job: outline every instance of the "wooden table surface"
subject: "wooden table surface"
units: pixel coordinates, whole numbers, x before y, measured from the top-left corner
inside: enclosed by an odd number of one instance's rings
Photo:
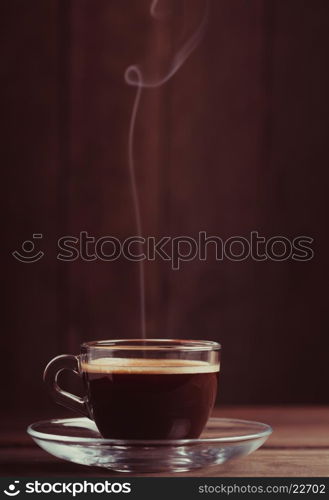
[[[221,465],[198,470],[190,473],[180,473],[174,475],[181,476],[210,477],[263,477],[267,476],[296,477],[329,476],[329,407],[235,407],[220,407],[214,411],[214,416],[240,418],[260,421],[270,424],[273,428],[273,434],[261,448],[247,457]],[[1,420],[0,443],[0,475],[5,476],[76,476],[99,477],[104,476],[119,475],[119,473],[112,473],[104,469],[75,465],[55,458],[38,448],[26,434],[25,430],[26,426],[30,421],[23,418],[15,418],[3,416]],[[144,474],[148,476],[165,476],[169,474]]]

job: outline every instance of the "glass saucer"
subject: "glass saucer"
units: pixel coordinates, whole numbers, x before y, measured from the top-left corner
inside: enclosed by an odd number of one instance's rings
[[[205,429],[199,439],[169,440],[128,440],[102,439],[94,422],[86,418],[67,418],[41,421],[30,425],[26,431],[40,447],[49,453],[59,458],[72,462],[85,465],[103,467],[114,471],[132,473],[155,472],[184,472],[199,468],[223,463],[231,459],[249,454],[261,446],[272,432],[271,426],[261,423],[242,420],[222,418],[210,418]]]

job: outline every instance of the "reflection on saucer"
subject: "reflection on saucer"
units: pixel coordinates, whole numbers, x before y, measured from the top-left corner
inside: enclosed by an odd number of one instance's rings
[[[28,426],[27,432],[39,446],[49,453],[59,458],[72,462],[84,465],[104,467],[119,472],[139,473],[146,472],[184,472],[198,468],[221,464],[233,458],[241,457],[250,454],[262,445],[272,432],[270,426],[262,423],[235,419],[211,418],[199,439],[174,440],[176,439],[154,441],[146,440],[125,440],[103,439],[100,435],[93,421],[87,418],[71,418],[41,421]]]

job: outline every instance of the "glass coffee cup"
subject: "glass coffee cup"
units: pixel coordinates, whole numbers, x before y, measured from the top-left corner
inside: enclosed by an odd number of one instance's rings
[[[82,343],[80,355],[62,355],[55,358],[47,365],[44,374],[44,380],[48,386],[56,402],[92,419],[103,437],[114,439],[149,439],[153,440],[198,438],[208,420],[216,399],[220,366],[219,360],[220,344],[210,341],[150,339],[146,340],[111,340]],[[65,370],[70,370],[82,377],[85,394],[83,398],[61,389],[58,383],[59,374]]]

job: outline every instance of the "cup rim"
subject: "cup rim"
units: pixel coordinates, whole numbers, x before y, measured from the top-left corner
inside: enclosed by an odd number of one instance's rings
[[[99,349],[122,350],[142,350],[161,351],[165,350],[170,351],[217,351],[221,350],[221,346],[218,342],[206,340],[174,339],[160,339],[150,338],[146,339],[116,339],[104,340],[90,341],[82,343],[81,348],[88,349]]]

